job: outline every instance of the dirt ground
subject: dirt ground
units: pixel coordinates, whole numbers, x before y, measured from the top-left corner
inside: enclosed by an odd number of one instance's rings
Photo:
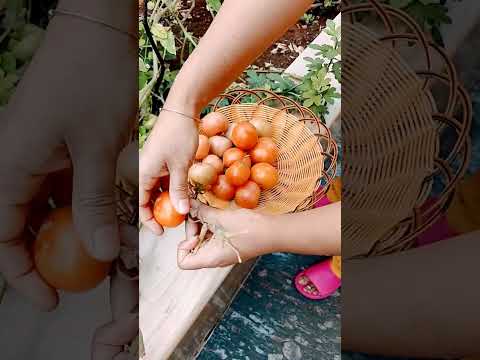
[[[258,58],[254,64],[261,68],[268,67],[273,67],[281,69],[285,69],[313,39],[319,34],[325,23],[326,18],[316,15],[316,19],[308,25],[300,21]],[[194,8],[191,13],[191,17],[186,22],[186,26],[188,31],[192,32],[195,37],[199,38],[204,35],[211,23],[213,18],[211,14],[206,8],[204,0],[197,0]],[[191,4],[189,0],[183,0],[182,9],[188,9]],[[283,46],[276,44],[285,44]]]

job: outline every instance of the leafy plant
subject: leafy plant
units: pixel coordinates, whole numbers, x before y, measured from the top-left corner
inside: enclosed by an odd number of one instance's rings
[[[44,29],[36,25],[31,22],[31,5],[25,1],[5,0],[7,1],[0,1],[0,98],[0,106],[6,105],[36,50],[40,45],[44,36]]]
[[[319,115],[323,117],[327,114],[328,105],[333,104],[335,100],[340,97],[332,83],[331,73],[338,82],[341,82],[341,35],[340,28],[336,26],[335,22],[331,20],[327,20],[327,25],[324,31],[332,39],[333,45],[327,44],[318,45],[314,44],[309,46],[317,51],[314,58],[308,57],[304,59],[309,62],[308,66],[309,70],[303,79],[302,83],[299,88],[301,97],[303,101],[303,105],[310,108]]]
[[[313,23],[315,21],[316,17],[314,15],[307,12],[302,16],[301,21],[308,25]]]
[[[156,118],[151,114],[156,114],[162,105],[184,60],[196,45],[196,40],[191,33],[187,31],[184,21],[188,16],[188,12],[180,15],[179,0],[150,0],[149,26],[153,39],[165,64],[164,75],[160,82],[158,78],[160,73],[160,64],[147,37],[146,30],[142,22],[139,26],[139,101],[140,106],[139,129],[139,141],[142,146],[150,131]]]
[[[276,73],[259,73],[252,70],[247,70],[246,73],[247,77],[246,79],[248,87],[253,89],[256,88],[260,88],[268,90],[287,96],[294,97],[298,97],[298,94],[295,92],[295,88],[298,87],[290,77]]]
[[[414,18],[419,25],[426,31],[430,32],[434,41],[443,46],[443,39],[440,30],[443,25],[452,23],[452,21],[448,14],[448,9],[446,5],[446,0],[384,0],[392,6],[402,9]]]

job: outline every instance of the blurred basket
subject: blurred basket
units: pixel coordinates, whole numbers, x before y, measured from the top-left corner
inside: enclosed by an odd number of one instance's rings
[[[467,135],[470,129],[472,112],[468,96],[458,81],[454,67],[444,50],[428,40],[418,24],[403,11],[374,0],[353,3],[348,0],[343,2],[342,16],[346,19],[342,22],[344,48],[350,55],[344,58],[342,107],[344,146],[346,162],[344,166],[344,202],[341,207],[346,210],[342,218],[342,255],[346,258],[364,257],[392,253],[408,249],[415,245],[416,238],[444,214],[449,205],[455,186],[464,174],[469,156],[470,143]],[[447,133],[452,140],[447,144],[443,139]],[[417,53],[422,55],[414,60]]]
[[[291,99],[266,90],[234,90],[220,96],[210,109],[224,114],[230,123],[234,123],[251,120],[255,116],[272,124],[273,132],[272,138],[279,148],[279,155],[277,165],[279,176],[279,182],[274,188],[262,192],[257,211],[272,214],[279,214],[306,210],[312,207],[327,191],[336,171],[337,146],[329,130],[313,112],[306,108],[301,106]]]

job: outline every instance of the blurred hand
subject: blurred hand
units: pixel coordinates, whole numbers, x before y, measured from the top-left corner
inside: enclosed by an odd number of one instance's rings
[[[125,36],[83,21],[74,21],[70,18],[59,16],[52,19],[45,41],[33,60],[4,113],[0,130],[0,191],[2,195],[0,202],[0,271],[12,286],[27,296],[43,309],[50,310],[56,306],[57,299],[56,292],[42,281],[33,264],[26,243],[27,217],[31,214],[33,201],[44,184],[48,174],[58,170],[73,166],[73,213],[75,225],[89,253],[99,260],[111,260],[119,254],[119,234],[115,210],[114,184],[116,161],[119,152],[126,143],[136,116],[138,99],[137,58],[137,42]],[[72,34],[66,38],[65,32]]]
[[[139,298],[138,284],[138,280],[130,279],[116,270],[112,274],[110,282],[110,303],[112,315],[112,321],[100,327],[95,331],[92,348],[92,360],[130,360],[139,358],[124,349],[128,345],[135,339],[139,332],[138,302]],[[124,225],[120,229],[120,235],[123,244],[131,248],[138,248],[138,231],[136,227]]]
[[[153,219],[152,205],[153,195],[157,189],[161,177],[170,174],[170,184],[169,188],[170,196],[174,206],[179,213],[185,214],[189,212],[190,205],[188,195],[187,173],[198,146],[198,129],[194,120],[171,112],[163,111],[160,115],[153,129],[140,153],[139,176],[139,215],[141,222],[157,235],[163,234],[163,228]]]
[[[207,206],[196,200],[192,200],[190,215],[186,223],[186,240],[178,245],[177,261],[180,268],[187,270],[205,268],[223,267],[239,263],[238,255],[243,262],[255,257],[276,251],[278,244],[275,243],[275,233],[271,226],[272,216],[259,214],[251,210],[242,209],[230,210],[221,210]],[[205,223],[214,235],[198,249],[196,253],[191,252],[199,245],[201,228]]]
[[[92,351],[92,360],[138,360],[138,357],[125,350],[125,346],[132,342],[138,334],[138,313],[129,314],[117,320],[115,320],[98,328],[94,335]]]

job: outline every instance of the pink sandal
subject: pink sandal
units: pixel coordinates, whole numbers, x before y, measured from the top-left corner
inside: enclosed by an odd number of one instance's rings
[[[295,285],[297,290],[304,296],[313,300],[318,300],[326,298],[333,294],[341,285],[341,279],[332,270],[332,257],[330,259],[320,262],[299,273],[295,278]],[[309,291],[305,290],[309,288]]]

